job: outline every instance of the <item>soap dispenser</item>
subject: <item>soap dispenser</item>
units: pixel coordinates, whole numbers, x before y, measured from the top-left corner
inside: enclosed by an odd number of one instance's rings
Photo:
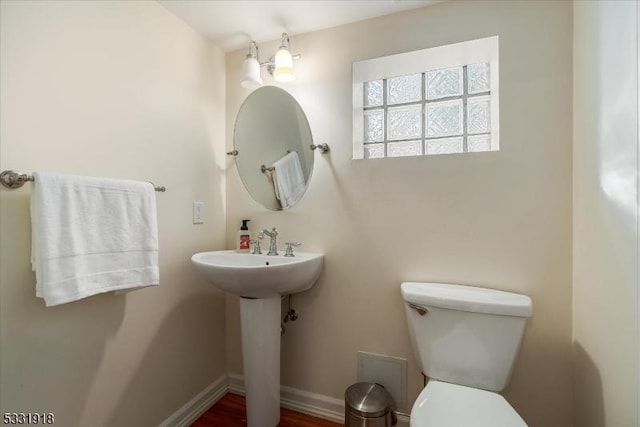
[[[242,220],[242,225],[238,233],[237,246],[237,252],[244,253],[248,253],[250,249],[250,242],[251,238],[247,223],[251,220],[247,219]]]

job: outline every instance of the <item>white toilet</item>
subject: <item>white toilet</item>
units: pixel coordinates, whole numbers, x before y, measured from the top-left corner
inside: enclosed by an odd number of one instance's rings
[[[521,342],[527,319],[532,315],[532,304],[529,296],[483,288],[448,284],[404,282],[401,287],[411,339],[420,370],[430,379],[411,409],[411,427],[527,427],[526,423],[499,393],[508,383]]]

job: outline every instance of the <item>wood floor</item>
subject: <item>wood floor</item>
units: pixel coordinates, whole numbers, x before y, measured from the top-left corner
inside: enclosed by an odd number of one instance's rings
[[[244,396],[228,393],[190,426],[192,427],[244,427],[247,425]],[[277,427],[339,427],[343,425],[329,421],[286,409],[281,408],[281,420]]]

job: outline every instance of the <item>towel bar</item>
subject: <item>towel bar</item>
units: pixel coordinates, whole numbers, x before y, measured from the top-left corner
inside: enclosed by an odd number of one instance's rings
[[[11,189],[15,189],[19,188],[23,186],[25,182],[32,181],[36,179],[31,175],[23,174],[16,172],[12,170],[4,170],[0,175],[0,183],[5,187]],[[163,186],[156,186],[152,183],[156,192],[165,192],[166,188]]]
[[[323,143],[321,144],[311,144],[309,147],[312,151],[318,149],[319,149],[322,154],[327,153],[330,149],[328,145],[329,144]],[[233,156],[238,156],[238,150],[233,150],[225,153],[228,155]],[[291,150],[287,150],[287,153],[291,152]]]
[[[266,167],[263,163],[261,166],[261,172],[264,173],[268,171],[274,171],[275,169],[276,168],[272,166],[270,167]]]

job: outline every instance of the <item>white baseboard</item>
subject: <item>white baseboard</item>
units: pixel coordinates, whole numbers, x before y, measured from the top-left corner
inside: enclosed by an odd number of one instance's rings
[[[243,376],[238,374],[228,373],[228,388],[229,392],[240,395],[245,396],[245,390]]]
[[[345,408],[343,400],[301,390],[285,386],[281,386],[281,406],[285,408],[317,417],[340,423],[344,423],[344,418]]]
[[[342,400],[285,386],[281,386],[281,406],[292,410],[339,423],[344,423],[344,401]],[[229,383],[229,391],[236,394],[245,395],[243,375],[228,373]]]
[[[227,375],[223,375],[216,380],[188,402],[180,408],[173,414],[159,425],[159,427],[187,427],[204,413],[227,393],[228,389],[228,379]]]
[[[241,395],[245,394],[243,375],[229,373],[222,376],[179,409],[158,427],[187,427],[212,406],[228,392]],[[281,406],[285,408],[320,418],[343,424],[345,408],[343,400],[281,385]],[[398,427],[409,426],[409,416],[398,415]]]

